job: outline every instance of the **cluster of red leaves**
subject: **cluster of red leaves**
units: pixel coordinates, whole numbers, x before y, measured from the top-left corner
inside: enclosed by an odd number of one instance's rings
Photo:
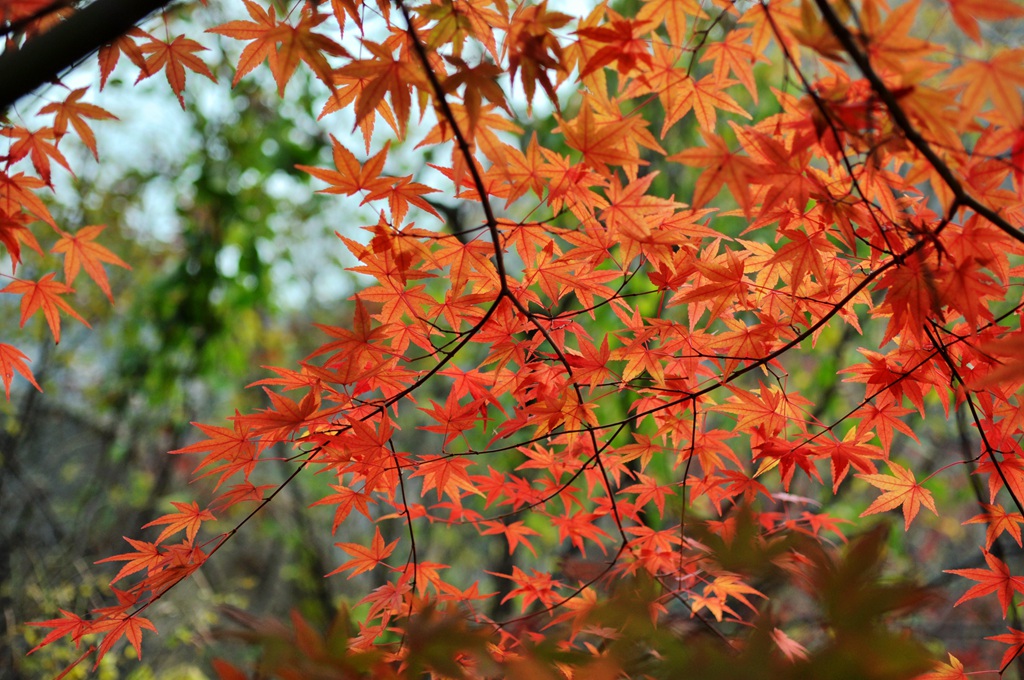
[[[127,264],[96,240],[105,227],[98,225],[81,226],[70,233],[56,223],[45,203],[35,192],[43,188],[53,189],[52,162],[71,173],[71,168],[61,149],[62,142],[70,136],[76,137],[98,158],[95,138],[89,120],[111,120],[116,118],[107,111],[82,99],[86,88],[66,92],[64,98],[42,105],[35,119],[40,122],[52,115],[50,124],[32,129],[12,123],[0,128],[0,134],[10,141],[0,159],[0,241],[6,249],[11,272],[3,276],[11,281],[0,292],[21,296],[21,326],[38,312],[43,314],[56,342],[60,341],[62,312],[88,325],[64,297],[74,292],[72,285],[83,269],[113,303],[113,297],[103,265],[107,263],[127,268]],[[49,251],[63,256],[63,281],[57,280],[57,272],[43,272],[32,278],[16,277],[23,262],[24,246],[43,259],[45,255],[39,239],[47,237],[30,228],[40,222],[48,226],[53,244]],[[14,346],[0,342],[0,373],[8,398],[14,371],[20,374],[38,388],[27,362],[27,356]]]
[[[1024,114],[1020,94],[1021,49],[990,49],[966,58],[916,36],[919,2],[889,8],[880,0],[833,7],[825,1],[754,3],[742,12],[733,3],[649,0],[630,18],[601,5],[583,18],[501,0],[440,0],[418,5],[307,0],[280,14],[265,2],[243,0],[244,18],[209,30],[242,43],[235,83],[266,61],[281,93],[302,65],[328,89],[323,117],[350,108],[369,150],[378,117],[404,139],[415,107],[433,124],[420,146],[451,144],[451,163],[431,166],[447,180],[432,186],[387,173],[388,145],[364,161],[335,138],[333,168],[303,168],[337,194],[356,197],[382,210],[366,239],[339,237],[375,284],[356,295],[352,328],[322,327],[329,339],[296,370],[282,369],[265,381],[268,408],[232,417],[232,427],[200,426],[207,439],[174,453],[203,455],[196,474],[216,477],[216,495],[205,508],[185,504],[151,524],[166,527],[155,541],[127,540],[117,606],[37,623],[52,629],[42,642],[100,634],[97,660],[123,635],[138,648],[145,608],[207,559],[234,531],[199,540],[203,526],[234,506],[263,507],[277,493],[251,481],[271,446],[295,445],[294,472],[319,471],[331,484],[318,504],[335,506],[334,530],[355,511],[377,522],[404,522],[402,539],[337,544],[352,558],[334,570],[351,576],[386,565],[393,577],[365,598],[369,612],[350,646],[370,650],[399,619],[447,602],[463,604],[479,624],[495,627],[493,655],[512,656],[538,629],[527,624],[550,612],[562,622],[581,615],[574,598],[591,596],[596,579],[647,571],[674,597],[718,620],[747,621],[759,591],[723,567],[673,508],[705,507],[723,516],[703,526],[728,541],[737,528],[729,509],[761,499],[779,508],[797,477],[838,490],[851,471],[882,493],[862,514],[902,509],[908,530],[922,508],[941,510],[910,460],[890,460],[895,436],[915,437],[904,417],[930,408],[965,409],[980,444],[972,461],[991,493],[976,521],[989,525],[984,568],[953,572],[977,582],[960,600],[996,594],[1005,614],[1023,581],[987,549],[1005,531],[1019,544],[1024,474],[1020,308],[1024,249]],[[544,559],[502,574],[525,616],[516,626],[487,618],[478,583],[450,583],[442,566],[417,559],[416,534],[427,523],[469,527],[483,536],[502,536],[516,559],[537,551],[529,516],[554,526],[564,547],[604,560],[583,577]],[[0,234],[15,266],[23,244],[40,251],[27,226],[41,220],[57,228],[34,191],[50,185],[50,161],[67,167],[58,142],[72,128],[93,150],[85,119],[110,117],[73,94],[41,110],[57,116],[50,127],[4,129],[11,142],[2,182]],[[864,384],[863,395],[839,421],[829,422],[785,380],[787,362],[831,325],[860,331],[870,323],[860,362],[842,368],[846,382]],[[101,262],[123,264],[93,242],[97,227],[60,235],[67,282],[16,280],[4,291],[22,295],[22,323],[40,308],[58,337],[62,298],[80,267],[106,288]],[[123,52],[146,78],[163,69],[181,104],[186,68],[212,78],[193,39],[133,32],[99,54],[104,81]],[[539,86],[557,109],[558,150],[522,136],[502,73],[533,102]],[[433,191],[478,204],[483,219],[466,230],[436,222],[430,230],[407,221],[412,208],[441,219],[424,196]],[[835,517],[785,511],[759,514],[760,531],[840,535]],[[963,34],[980,42],[979,23],[1022,15],[1014,4],[951,2],[948,9]],[[656,155],[659,168],[698,169],[692,196],[660,196],[647,165]],[[399,415],[412,409],[428,420],[421,450],[403,451],[395,443]],[[760,89],[753,68],[771,55],[785,62],[797,88]],[[669,131],[692,114],[704,145],[668,149]],[[16,349],[1,346],[5,382],[26,369]],[[743,102],[777,99],[779,113],[754,119]],[[715,223],[731,216],[759,239],[726,236]],[[341,46],[343,29],[359,30],[359,58]],[[443,404],[417,395],[430,382],[448,389]],[[1019,651],[1024,633],[1015,630],[995,639],[1012,645],[1007,662]],[[560,107],[556,88],[572,79],[579,91]],[[779,627],[772,637],[788,656],[796,643]],[[661,131],[651,131],[644,111],[660,106]],[[27,158],[36,175],[11,174],[11,165]],[[401,646],[381,649],[401,663]],[[421,502],[405,492],[415,482]]]

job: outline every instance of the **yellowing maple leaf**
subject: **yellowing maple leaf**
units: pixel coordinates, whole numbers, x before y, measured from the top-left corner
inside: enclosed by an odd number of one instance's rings
[[[937,511],[932,493],[917,483],[912,471],[889,460],[888,465],[894,476],[881,474],[869,475],[858,475],[859,478],[884,491],[860,516],[861,517],[886,511],[902,506],[905,520],[905,530],[909,528],[910,523],[918,513],[922,504],[937,515]]]
[[[914,680],[970,680],[965,672],[962,662],[956,657],[948,653],[949,663],[936,662],[935,669],[931,672],[918,677]]]

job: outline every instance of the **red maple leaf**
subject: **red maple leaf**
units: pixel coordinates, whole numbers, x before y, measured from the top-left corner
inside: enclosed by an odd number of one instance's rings
[[[1003,669],[1007,668],[1011,662],[1024,651],[1024,631],[1008,628],[1009,633],[995,636],[986,637],[986,639],[995,641],[1010,645],[1010,647],[1004,654],[1000,662],[1000,667]]]
[[[399,541],[398,538],[385,546],[379,527],[375,527],[375,534],[369,547],[359,543],[336,543],[336,547],[340,548],[354,557],[326,575],[330,576],[351,569],[350,578],[373,569],[383,562],[393,552]]]
[[[180,512],[165,515],[144,525],[143,529],[153,526],[167,525],[154,542],[159,545],[167,538],[180,531],[186,531],[187,542],[193,542],[203,521],[214,521],[216,517],[207,509],[200,509],[195,501],[188,503],[171,501],[173,506]]]
[[[0,343],[0,379],[4,383],[6,398],[10,401],[10,387],[15,371],[31,383],[39,392],[43,391],[34,378],[33,374],[26,364],[29,359],[23,352],[8,344]]]
[[[993,544],[1003,532],[1008,533],[1021,547],[1023,538],[1020,524],[1024,524],[1024,516],[1019,512],[1008,512],[999,504],[984,504],[984,513],[975,516],[965,521],[964,524],[971,524],[982,523],[986,524],[986,550],[990,549]]]
[[[996,593],[1003,611],[1004,619],[1013,600],[1014,592],[1024,594],[1024,577],[1012,576],[1007,565],[1001,560],[987,551],[983,553],[989,569],[971,569],[945,570],[945,573],[952,573],[980,582],[966,591],[954,605],[954,607],[968,600],[990,594]]]
[[[40,642],[26,654],[31,654],[59,639],[69,635],[76,644],[85,633],[89,630],[91,622],[73,613],[60,609],[62,616],[58,618],[36,622],[29,622],[27,625],[52,629]]]
[[[105,634],[102,642],[97,649],[97,657],[93,669],[98,668],[101,660],[122,637],[126,638],[135,650],[137,657],[141,658],[142,653],[141,649],[142,631],[147,630],[156,632],[156,628],[151,621],[136,614],[137,615],[123,615],[95,623],[92,627],[91,631]]]
[[[518,521],[507,523],[496,521],[485,521],[481,523],[488,528],[480,532],[483,535],[504,534],[509,544],[509,554],[512,555],[516,547],[521,544],[528,548],[536,557],[537,551],[526,537],[530,535],[539,535],[539,532],[525,525],[524,521]]]

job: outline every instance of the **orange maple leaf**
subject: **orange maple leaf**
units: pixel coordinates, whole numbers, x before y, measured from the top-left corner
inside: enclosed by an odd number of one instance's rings
[[[909,528],[910,523],[918,513],[922,504],[937,515],[937,511],[932,494],[917,482],[912,471],[889,460],[888,465],[894,476],[881,474],[871,475],[858,475],[859,478],[884,491],[860,516],[861,517],[886,511],[902,506],[905,520],[905,530]]]
[[[730,30],[723,40],[708,45],[701,60],[702,62],[713,61],[713,74],[719,81],[724,81],[730,73],[740,81],[750,94],[755,104],[759,101],[753,68],[755,63],[769,61],[764,55],[757,52],[752,45],[747,42],[752,32],[748,29]]]
[[[877,470],[872,460],[883,458],[884,454],[880,448],[867,444],[871,434],[865,434],[855,429],[849,431],[841,441],[837,438],[827,439],[814,447],[816,455],[829,458],[833,482],[833,493],[837,492],[840,484],[846,476],[851,465],[863,474],[875,474]]]
[[[782,629],[777,627],[772,630],[771,636],[779,650],[791,661],[798,659],[808,659],[809,655],[807,648],[787,635]]]
[[[914,680],[970,680],[964,670],[964,666],[952,653],[948,654],[949,663],[936,662],[934,670],[929,673],[919,676]]]
[[[44,181],[36,177],[22,173],[11,175],[0,169],[0,212],[9,215],[18,215],[23,211],[40,219],[56,229],[56,224],[45,203],[32,190],[46,186]]]
[[[985,512],[975,516],[962,523],[971,524],[982,523],[986,524],[986,550],[991,548],[993,544],[1003,532],[1009,533],[1020,547],[1022,544],[1022,533],[1020,525],[1024,523],[1024,516],[1019,512],[1007,512],[1000,504],[982,504]]]
[[[557,597],[557,588],[562,587],[562,583],[552,578],[550,574],[533,569],[529,575],[517,566],[513,566],[511,575],[489,572],[493,575],[510,580],[517,585],[501,600],[504,602],[522,595],[522,611],[527,611],[533,602],[538,601],[542,604],[547,604]]]
[[[336,543],[336,547],[340,548],[354,557],[325,576],[330,576],[349,569],[353,570],[348,579],[373,569],[384,560],[393,552],[399,541],[398,538],[385,546],[379,527],[375,527],[375,535],[369,547],[356,543]]]
[[[596,171],[605,175],[609,174],[608,166],[618,166],[632,167],[649,164],[639,156],[638,143],[644,138],[637,136],[641,129],[637,127],[637,118],[633,116],[615,118],[595,111],[593,104],[593,97],[587,97],[581,106],[578,115],[570,123],[559,119],[559,127],[555,132],[561,132],[568,146],[581,152],[586,163]],[[652,138],[645,146],[658,147]]]
[[[88,322],[83,318],[64,300],[59,296],[74,292],[72,288],[62,283],[54,281],[55,273],[50,272],[37,281],[17,279],[0,291],[0,293],[22,294],[21,303],[21,315],[20,326],[24,326],[26,322],[35,312],[42,310],[57,344],[60,342],[60,320],[59,311],[62,310],[88,327]]]
[[[331,95],[321,111],[319,118],[344,109],[362,96],[362,92],[369,86],[373,79],[369,77],[349,77],[336,71],[333,76]],[[375,110],[375,114],[379,114],[395,133],[399,134],[399,128],[390,105],[383,97],[378,103]],[[372,115],[363,119],[358,125],[362,133],[366,152],[369,154],[376,115]]]
[[[80,101],[88,88],[81,88],[73,91],[61,102],[52,102],[40,108],[40,114],[51,113],[55,115],[53,131],[58,142],[67,131],[69,123],[89,150],[93,153],[94,158],[98,160],[98,154],[95,136],[85,119],[104,120],[117,120],[116,116],[97,105]]]
[[[182,108],[185,108],[183,94],[186,78],[185,67],[216,82],[216,78],[205,63],[194,54],[207,49],[193,40],[180,35],[170,41],[162,41],[154,37],[140,47],[141,53],[149,55],[136,81],[138,82],[154,75],[160,71],[166,69],[166,77]]]
[[[312,30],[327,19],[328,15],[318,15],[309,10],[309,6],[305,5],[299,23],[293,26],[284,22],[277,27],[281,32],[279,40],[280,44],[276,52],[270,55],[270,66],[277,82],[279,95],[283,95],[285,87],[293,74],[300,61],[306,63],[317,78],[327,86],[332,88],[333,78],[333,70],[327,60],[325,55],[340,57],[350,56],[346,50],[329,38]]]
[[[1024,122],[1024,105],[1016,94],[1024,83],[1024,49],[1002,51],[987,60],[967,60],[965,64],[954,70],[946,79],[948,84],[963,86],[961,117],[961,122],[965,124],[974,119],[982,110],[986,102],[991,102],[994,108],[1009,120],[1017,122]]]
[[[509,57],[509,72],[512,83],[519,72],[526,95],[528,113],[532,111],[532,103],[538,82],[554,104],[558,107],[558,98],[554,87],[568,76],[568,70],[563,62],[563,52],[558,39],[553,32],[574,19],[569,15],[547,11],[547,0],[543,0],[539,4],[533,5],[524,3],[518,6],[512,18],[506,41]],[[551,81],[548,71],[555,71],[555,83]]]
[[[340,76],[356,79],[369,79],[356,96],[355,113],[357,125],[378,108],[385,95],[390,93],[390,104],[394,111],[399,127],[399,137],[404,138],[412,104],[411,85],[424,83],[418,64],[400,56],[396,58],[391,47],[363,39],[362,46],[373,55],[370,59],[354,60],[337,71]]]
[[[880,277],[876,285],[876,290],[887,289],[884,302],[876,311],[877,315],[891,314],[882,343],[886,343],[900,333],[916,339],[921,338],[929,316],[941,317],[942,304],[933,280],[935,274],[929,266],[918,258],[909,258],[902,266],[893,268]]]
[[[332,534],[336,532],[341,523],[347,518],[353,509],[357,510],[368,519],[372,520],[368,503],[377,503],[369,494],[340,485],[330,485],[338,493],[326,496],[311,504],[311,507],[321,505],[337,505],[335,512],[332,528]]]
[[[703,10],[698,0],[644,0],[637,13],[637,19],[665,24],[670,43],[677,45],[685,45],[687,38],[686,29],[689,18],[696,20],[707,18],[707,14]]]
[[[445,456],[428,455],[421,457],[417,470],[411,475],[415,477],[420,476],[424,478],[422,492],[424,496],[430,489],[436,489],[439,498],[444,494],[455,501],[460,499],[463,491],[480,494],[480,492],[473,483],[467,471],[471,463],[464,458]]]
[[[4,158],[8,163],[13,163],[25,157],[29,157],[38,175],[47,186],[52,186],[51,179],[51,159],[63,167],[73,175],[70,165],[64,156],[56,146],[56,136],[53,128],[43,128],[33,131],[19,126],[0,129],[1,134],[13,140],[10,146],[8,153]]]
[[[748,289],[752,283],[745,275],[744,259],[738,251],[726,249],[719,255],[698,260],[695,264],[702,276],[700,280],[702,284],[693,289],[681,292],[673,302],[684,302],[688,303],[705,302],[711,309],[709,323],[722,317],[730,306],[735,305],[747,306]]]
[[[21,248],[22,242],[41,256],[43,252],[36,238],[30,229],[26,226],[29,221],[27,216],[19,212],[10,215],[0,207],[0,243],[7,248],[11,264],[11,270],[13,274],[21,260]]]
[[[166,555],[159,546],[154,543],[123,537],[135,550],[135,552],[124,553],[99,560],[94,563],[98,564],[121,561],[125,563],[117,574],[109,583],[113,584],[127,576],[143,570],[158,571],[167,561]]]
[[[276,9],[272,4],[268,10],[250,0],[243,0],[252,21],[237,20],[228,22],[207,30],[206,32],[218,34],[237,40],[245,40],[252,41],[244,47],[237,63],[235,76],[231,85],[237,85],[240,80],[268,58],[275,56],[277,43],[284,37],[276,16]]]
[[[331,134],[332,152],[336,171],[304,165],[296,165],[295,167],[331,185],[328,189],[319,189],[317,193],[353,195],[361,190],[374,191],[389,184],[389,180],[380,177],[388,152],[389,144],[363,164],[342,144]]]
[[[139,46],[133,39],[137,38],[152,39],[151,35],[137,27],[132,29],[114,41],[101,47],[98,53],[101,74],[100,83],[100,89],[102,90],[118,62],[123,52],[138,68],[144,71],[146,67],[146,59]]]
[[[1024,7],[1013,0],[947,0],[952,15],[955,22],[967,36],[980,45],[982,44],[982,39],[978,19],[996,22],[1003,20],[1019,18],[1024,16]]]
[[[64,271],[66,283],[72,284],[83,267],[87,274],[100,288],[112,303],[113,298],[109,283],[102,263],[106,262],[130,270],[130,266],[105,247],[93,241],[106,227],[101,225],[84,226],[73,235],[62,231],[62,237],[50,251],[64,254]]]
[[[483,525],[489,527],[480,534],[485,535],[504,534],[509,544],[509,554],[512,555],[516,547],[521,544],[527,548],[536,556],[537,552],[526,536],[531,535],[540,535],[538,532],[525,525],[523,521],[512,522],[507,524],[500,521],[484,521]]]
[[[756,167],[749,157],[731,150],[722,137],[708,132],[700,131],[707,147],[696,146],[669,157],[665,160],[681,163],[688,166],[702,168],[695,185],[692,203],[695,208],[703,207],[718,194],[723,185],[727,187],[731,195],[743,210],[745,215],[749,215],[753,204],[750,189],[751,179],[757,175]]]
[[[243,469],[247,479],[259,458],[259,451],[253,440],[254,434],[249,424],[243,421],[236,410],[233,428],[191,423],[210,438],[170,452],[172,454],[204,453],[207,454],[195,468],[197,472],[211,464],[220,461],[227,462],[204,473],[200,478],[220,472],[220,477],[215,488],[219,488],[227,478]]]
[[[161,533],[155,541],[156,544],[160,544],[167,538],[182,530],[186,531],[187,542],[193,542],[203,521],[215,521],[214,515],[207,509],[200,510],[196,502],[189,503],[172,501],[172,503],[179,512],[165,515],[142,526],[143,529],[153,526],[168,525]]]
[[[869,435],[873,431],[878,437],[886,458],[890,452],[894,431],[898,431],[918,441],[917,436],[909,425],[899,418],[907,414],[913,413],[913,409],[900,406],[898,401],[887,393],[883,393],[880,397],[865,405],[857,411],[857,415],[864,414],[856,428],[858,433]]]
[[[615,61],[618,73],[625,75],[638,68],[638,61],[650,68],[651,58],[648,35],[654,27],[653,23],[643,19],[631,20],[620,18],[612,18],[609,24],[593,27],[582,27],[575,32],[587,43],[604,46],[596,49],[593,54],[587,56],[587,49],[583,50],[583,58],[587,63],[581,67],[579,78],[584,78]]]

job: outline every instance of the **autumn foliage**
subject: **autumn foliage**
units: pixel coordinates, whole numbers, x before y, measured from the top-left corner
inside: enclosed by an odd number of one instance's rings
[[[281,96],[301,73],[320,82],[323,129],[333,132],[330,166],[300,166],[320,190],[379,210],[376,224],[339,227],[338,242],[374,282],[353,296],[349,322],[317,326],[323,344],[298,366],[276,368],[260,383],[267,407],[200,428],[197,442],[170,453],[189,457],[209,493],[204,502],[179,502],[104,562],[113,564],[110,603],[87,616],[65,611],[44,622],[41,647],[70,636],[94,664],[124,639],[141,653],[149,606],[201,567],[284,487],[259,484],[258,469],[285,466],[288,476],[317,475],[336,531],[348,521],[376,523],[359,541],[341,541],[332,578],[384,572],[387,584],[365,594],[358,616],[323,635],[297,616],[291,625],[259,623],[245,640],[289,639],[293,652],[272,673],[319,664],[345,677],[419,674],[538,677],[647,672],[654,658],[718,678],[737,663],[817,678],[828,650],[883,649],[907,661],[873,677],[909,677],[928,668],[923,649],[886,630],[885,616],[920,605],[923,592],[877,581],[885,536],[830,514],[828,500],[852,487],[875,492],[861,518],[896,510],[910,535],[928,514],[955,515],[934,493],[950,477],[974,475],[983,489],[969,523],[986,525],[975,568],[944,565],[963,582],[961,602],[988,597],[1014,622],[1024,574],[1006,549],[1022,545],[1024,332],[1020,320],[1024,274],[1024,51],[989,41],[989,24],[1024,16],[1011,0],[912,2],[665,0],[601,4],[581,17],[549,5],[487,0],[279,2],[234,0],[223,3],[238,18],[200,31],[185,8],[167,13],[99,50],[100,89],[115,68],[165,80],[185,108],[190,77],[215,77],[202,58],[208,41],[222,38],[236,56],[234,84],[267,70]],[[91,126],[116,124],[112,113],[86,101],[87,90],[51,88],[1,129],[8,142],[0,173],[0,235],[10,266],[3,292],[20,299],[20,325],[42,316],[59,343],[62,318],[78,320],[71,293],[91,280],[113,301],[104,266],[129,266],[103,245],[103,227],[57,224],[42,197],[70,167],[63,150],[72,136],[101,158]],[[479,542],[507,545],[508,570],[493,574],[428,560],[422,537],[442,526]],[[924,418],[951,419],[960,411],[966,424],[964,457],[939,467],[906,445]],[[838,356],[832,395],[800,394],[806,352],[830,333],[852,338],[858,357]],[[824,633],[799,635],[770,584],[783,576],[820,599]],[[37,0],[2,0],[11,51],[56,21]],[[434,152],[421,176],[390,174],[390,153],[405,140]],[[671,652],[676,619],[690,619],[720,647],[714,652]],[[9,397],[15,372],[35,385],[26,353],[0,343],[0,373]],[[1004,669],[1024,647],[1019,622],[994,642],[1007,644]],[[24,278],[25,261],[61,257],[64,268]],[[419,428],[418,448],[395,445],[401,428]],[[931,677],[965,677],[952,656]],[[622,636],[655,649],[639,662]],[[243,670],[221,661],[221,678],[245,678]],[[460,225],[440,206],[464,205]]]

